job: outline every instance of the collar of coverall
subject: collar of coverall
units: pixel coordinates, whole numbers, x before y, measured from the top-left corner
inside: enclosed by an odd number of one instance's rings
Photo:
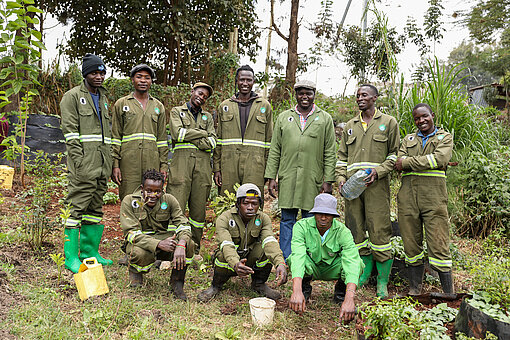
[[[373,119],[376,119],[382,116],[382,114],[376,107],[375,109],[375,113],[373,117]],[[361,121],[360,120],[361,111],[360,110],[360,114],[355,116],[354,119],[355,122]]]

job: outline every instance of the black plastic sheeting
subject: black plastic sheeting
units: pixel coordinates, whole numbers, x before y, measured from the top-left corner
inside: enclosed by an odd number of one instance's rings
[[[455,320],[455,332],[461,332],[470,337],[472,337],[484,339],[487,331],[489,331],[500,339],[510,339],[510,324],[494,319],[483,312],[467,303],[465,297],[460,306],[460,308]]]

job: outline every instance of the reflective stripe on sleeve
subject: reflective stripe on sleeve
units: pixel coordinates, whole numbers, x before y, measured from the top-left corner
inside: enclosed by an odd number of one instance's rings
[[[79,133],[67,133],[69,134],[65,134],[64,136],[67,142],[68,141],[74,139],[78,139],[79,141],[80,137]]]
[[[208,137],[208,139],[211,145],[211,148],[215,148],[217,143],[214,137]]]
[[[168,147],[168,141],[157,141],[157,145],[158,149],[160,147]]]
[[[262,242],[262,248],[264,248],[267,243],[274,242],[278,243],[278,242],[274,236],[269,236],[265,238]]]
[[[188,130],[184,128],[180,128],[179,130],[179,134],[177,138],[177,142],[183,142],[187,131]]]
[[[439,170],[423,170],[421,171],[416,171],[404,173],[403,172],[402,176],[410,176],[408,175],[423,176],[436,177],[445,178],[447,177],[445,171]]]
[[[136,236],[143,234],[141,230],[137,230],[135,231],[130,231],[127,236],[127,241],[132,244]]]
[[[360,162],[358,163],[354,163],[347,166],[347,171],[350,171],[362,169],[369,169],[374,168],[380,165],[380,163],[364,162]]]
[[[388,160],[392,160],[395,161],[397,160],[397,156],[395,155],[389,155],[385,158]]]
[[[427,154],[426,157],[428,161],[431,168],[432,169],[438,168],[437,167],[437,161],[436,161],[434,156],[431,154]]]
[[[219,267],[228,269],[234,272],[235,272],[233,268],[228,265],[228,263],[224,262],[220,262],[217,257],[215,260],[215,265]]]
[[[269,259],[267,259],[265,260],[260,262],[258,261],[256,262],[256,266],[258,267],[262,267],[266,266],[269,262]]]
[[[179,226],[176,230],[176,234],[180,232],[185,230],[189,230],[191,233],[191,227],[187,225],[179,225]]]
[[[337,161],[336,163],[336,167],[347,167],[347,162],[341,161]]]
[[[235,243],[234,242],[225,240],[226,241],[223,241],[220,245],[220,250],[222,250],[224,246],[229,245],[230,245],[234,246],[235,249]]]

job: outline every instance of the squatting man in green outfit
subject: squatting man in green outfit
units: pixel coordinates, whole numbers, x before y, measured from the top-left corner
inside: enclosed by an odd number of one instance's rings
[[[186,218],[182,212],[178,202],[172,195],[164,193],[163,188],[165,177],[163,173],[151,169],[144,173],[140,189],[125,197],[121,204],[120,217],[120,222],[125,238],[123,248],[128,256],[129,264],[129,277],[131,286],[135,287],[143,285],[143,274],[148,272],[156,260],[171,260],[173,264],[170,280],[170,286],[175,297],[182,300],[188,300],[183,288],[187,265],[192,261],[195,245],[191,238],[191,229]]]
[[[211,287],[201,292],[197,297],[199,301],[206,302],[212,299],[221,289],[224,284],[233,276],[243,277],[251,275],[252,279],[251,288],[258,293],[275,300],[281,297],[279,292],[269,287],[266,283],[269,277],[273,264],[276,268],[277,286],[284,284],[287,280],[287,269],[277,241],[273,233],[271,220],[269,216],[259,210],[262,201],[261,192],[256,184],[248,183],[239,187],[236,193],[236,206],[220,215],[216,222],[216,240],[219,245],[214,256],[214,273]]]
[[[377,282],[377,296],[384,298],[388,296],[387,286],[389,281],[393,260],[390,240],[392,233],[390,214],[390,174],[397,158],[400,139],[398,123],[394,118],[379,111],[375,105],[378,95],[377,88],[372,85],[361,85],[357,91],[356,98],[360,113],[347,122],[344,128],[338,152],[338,160],[336,165],[337,177],[340,190],[348,178],[361,169],[370,169],[371,173],[365,179],[367,188],[357,199],[345,201],[345,224],[351,231],[365,266],[365,270],[360,278],[359,287],[363,286],[368,280],[372,271],[374,260],[378,271]]]
[[[61,113],[61,128],[66,141],[67,165],[69,172],[68,194],[64,203],[71,205],[69,218],[65,220],[65,240],[64,244],[65,262],[65,267],[77,274],[82,260],[89,257],[96,257],[97,261],[103,265],[111,265],[112,261],[99,256],[98,249],[104,228],[101,222],[103,214],[102,210],[103,196],[107,190],[107,181],[111,174],[112,167],[110,117],[108,110],[106,91],[102,86],[106,73],[106,67],[100,58],[92,54],[88,54],[83,57],[82,74],[84,79],[82,83],[65,93],[60,103]]]
[[[296,312],[305,312],[306,304],[312,292],[311,280],[337,280],[334,291],[333,302],[341,304],[340,319],[347,322],[354,318],[355,310],[354,298],[358,281],[364,265],[360,257],[351,233],[342,223],[334,218],[339,216],[337,210],[337,201],[335,197],[326,193],[321,193],[315,197],[314,207],[310,212],[315,216],[302,219],[294,225],[291,245],[292,251],[288,261],[293,279],[293,291],[289,303],[289,307]]]
[[[424,229],[427,243],[428,259],[431,267],[438,272],[443,291],[447,293],[453,293],[452,265],[449,236],[449,221],[447,208],[448,198],[446,186],[446,169],[453,150],[453,137],[443,129],[435,126],[434,121],[434,114],[429,104],[421,103],[414,107],[412,115],[418,131],[408,135],[403,139],[394,169],[402,173],[402,184],[398,194],[398,220],[403,241],[410,285],[409,295],[420,295],[424,272],[423,236]]]

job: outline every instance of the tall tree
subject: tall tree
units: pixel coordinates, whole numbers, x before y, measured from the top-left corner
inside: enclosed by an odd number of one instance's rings
[[[127,73],[134,64],[144,62],[149,63],[156,67],[159,81],[166,85],[175,85],[181,82],[190,83],[202,78],[210,55],[219,55],[228,48],[229,34],[235,26],[239,28],[239,43],[242,53],[254,58],[259,47],[257,43],[260,32],[256,25],[256,17],[253,0],[236,0],[232,1],[216,0],[203,1],[193,0],[175,0],[149,1],[127,0],[123,1],[109,0],[98,2],[75,0],[45,0],[48,11],[57,16],[60,22],[72,24],[70,38],[65,52],[72,58],[77,58],[89,52],[93,52],[102,56],[107,64],[116,71]]]

